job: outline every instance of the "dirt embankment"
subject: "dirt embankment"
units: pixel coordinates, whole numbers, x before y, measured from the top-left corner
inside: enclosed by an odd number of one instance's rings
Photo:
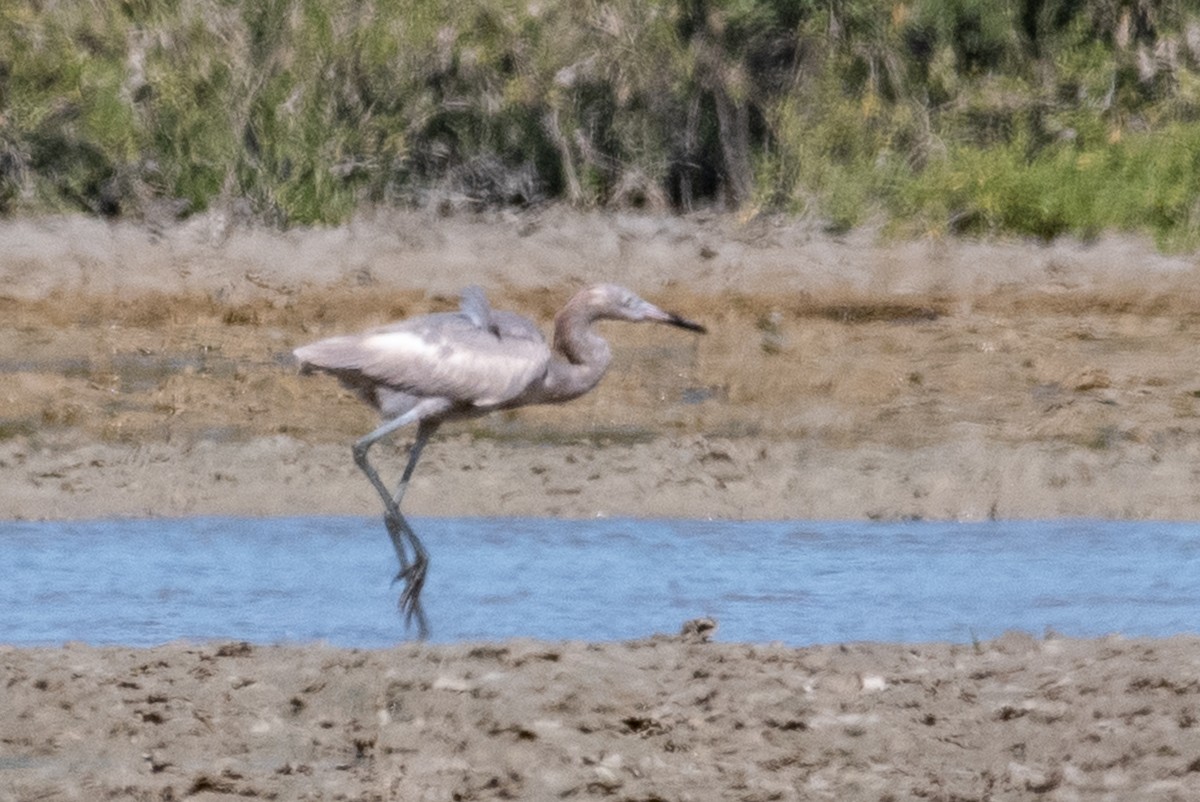
[[[1164,257],[1136,242],[1108,239],[1090,245],[950,242],[882,243],[865,234],[837,240],[797,224],[715,218],[663,219],[550,212],[535,215],[458,220],[400,213],[357,222],[343,229],[281,233],[223,228],[211,219],[160,232],[75,218],[0,224],[0,371],[5,373],[0,418],[0,516],[24,518],[202,514],[375,513],[376,500],[349,460],[348,444],[375,424],[372,413],[326,378],[297,377],[287,355],[298,343],[453,305],[463,284],[482,283],[495,305],[545,321],[579,285],[614,280],[710,326],[706,337],[658,327],[603,324],[617,357],[601,388],[569,405],[515,412],[448,428],[427,452],[405,505],[417,515],[512,514],[850,518],[1087,516],[1188,518],[1200,515],[1200,274],[1194,257]],[[381,462],[401,465],[403,436]]]

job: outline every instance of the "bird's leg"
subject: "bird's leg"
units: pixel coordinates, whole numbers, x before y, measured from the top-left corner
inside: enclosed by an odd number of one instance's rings
[[[427,638],[429,630],[426,616],[418,598],[424,583],[428,562],[427,553],[367,458],[370,442],[360,451],[356,444],[355,453],[356,462],[376,488],[384,504],[384,522],[401,566],[395,580],[402,579],[406,582],[398,603],[405,619],[406,626],[410,626],[415,619],[420,640]],[[405,545],[407,540],[413,550],[413,559],[410,563]]]
[[[414,560],[411,565],[403,566],[395,579],[404,579],[405,585],[398,601],[398,606],[404,615],[406,625],[410,625],[416,619],[419,639],[428,638],[429,631],[426,617],[420,602],[420,595],[425,582],[429,560],[427,552],[411,527],[397,510],[396,521],[401,530],[406,534],[414,552]]]
[[[374,441],[366,442],[370,435],[355,443],[354,451],[355,462],[371,482],[383,502],[385,510],[385,525],[400,563],[402,572],[407,571],[410,563],[405,546],[404,534],[397,521],[400,516],[397,506],[388,490],[367,457],[367,452]]]
[[[401,504],[417,462],[427,442],[441,424],[437,421],[423,420],[419,425],[416,438],[410,448],[408,461],[396,491],[392,497],[397,510]]]
[[[408,460],[396,493],[392,497],[392,510],[413,551],[414,560],[411,565],[403,564],[396,579],[405,579],[405,587],[399,601],[400,608],[405,612],[407,622],[416,616],[420,633],[428,633],[423,611],[420,606],[419,599],[425,580],[429,562],[428,553],[412,528],[399,510],[400,505],[416,465],[427,442],[441,424],[436,420],[425,419],[420,421],[414,443],[410,448]]]
[[[424,583],[429,560],[427,552],[413,530],[399,510],[399,503],[425,444],[438,427],[438,422],[421,420],[421,415],[442,411],[418,405],[408,412],[384,424],[355,443],[353,450],[355,462],[371,482],[382,500],[385,510],[384,521],[401,565],[397,579],[404,579],[405,587],[398,603],[408,625],[416,619],[419,637],[423,639],[428,635],[427,621],[419,600]],[[368,459],[368,451],[375,442],[414,420],[420,421],[415,442],[411,449],[400,487],[395,496],[391,494]],[[410,564],[405,546],[405,541],[414,553]]]

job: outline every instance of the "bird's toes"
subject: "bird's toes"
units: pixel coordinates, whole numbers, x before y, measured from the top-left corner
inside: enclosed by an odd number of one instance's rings
[[[413,587],[417,587],[419,594],[419,588],[423,585],[426,574],[426,562],[417,561],[410,565],[401,568],[396,578],[398,580],[404,580],[408,586],[406,592]]]
[[[400,597],[399,604],[401,610],[405,611],[407,615],[411,615],[414,610],[419,609],[419,598],[422,587],[419,584],[415,585],[410,583],[402,592]]]
[[[406,628],[411,628],[415,620],[419,639],[423,640],[427,638],[429,631],[426,616],[420,604],[420,596],[425,581],[427,565],[426,561],[419,560],[409,565],[403,566],[397,575],[394,581],[404,581],[404,587],[400,594],[398,601],[398,607],[404,618]]]
[[[428,638],[429,630],[426,616],[418,600],[414,598],[407,598],[402,595],[400,602],[400,608],[404,618],[406,628],[411,628],[416,623],[418,638],[422,640]]]

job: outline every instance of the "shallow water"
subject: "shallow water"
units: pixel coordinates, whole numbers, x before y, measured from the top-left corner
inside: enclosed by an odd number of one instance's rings
[[[677,632],[683,620],[708,614],[720,620],[717,640],[801,644],[862,640],[967,642],[1015,629],[1083,637],[1112,633],[1157,636],[1196,631],[1200,623],[1200,524],[1085,521],[956,523],[708,522],[688,520],[412,519],[433,557],[424,597],[435,641],[508,638],[614,640]],[[177,639],[239,639],[262,643],[322,640],[340,646],[385,647],[406,637],[396,608],[395,557],[379,518],[188,518],[175,520],[0,523],[0,642],[27,645],[80,641],[96,644],[150,645]]]

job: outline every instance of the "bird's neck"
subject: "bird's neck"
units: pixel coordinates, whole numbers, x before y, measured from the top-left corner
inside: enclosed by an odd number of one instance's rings
[[[550,403],[571,400],[589,391],[601,380],[611,362],[611,351],[607,343],[591,329],[595,318],[587,307],[573,307],[569,305],[556,316],[551,361],[542,389],[543,400]]]

